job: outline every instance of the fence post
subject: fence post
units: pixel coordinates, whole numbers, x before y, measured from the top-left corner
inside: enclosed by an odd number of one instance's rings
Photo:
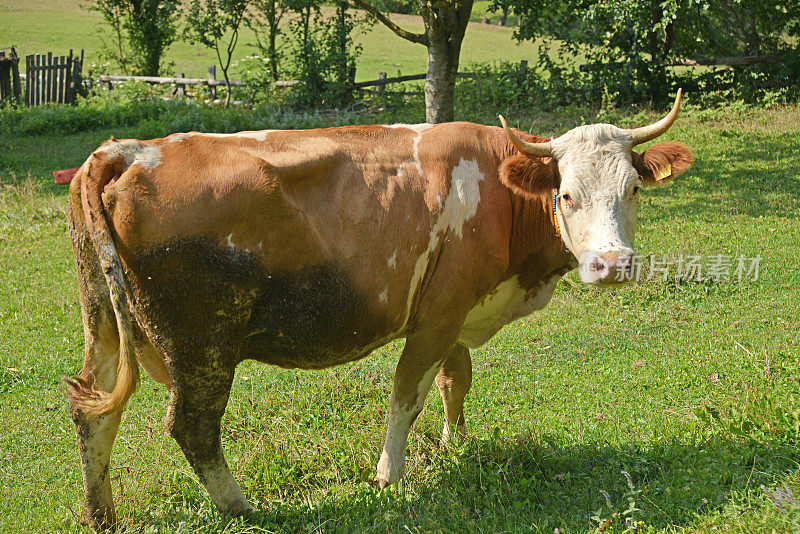
[[[70,49],[67,61],[65,76],[64,99],[64,103],[72,103],[72,95],[74,90],[73,85],[73,49]]]
[[[60,56],[58,61],[59,65],[58,71],[57,90],[57,99],[58,103],[62,104],[65,102],[67,82],[67,63],[66,56]]]
[[[376,85],[376,93],[385,93],[386,89],[386,84],[384,83],[385,84],[380,84]],[[385,81],[387,78],[387,73],[383,71],[381,71],[378,75],[378,81]]]
[[[45,98],[44,102],[52,102],[52,89],[53,87],[52,80],[54,72],[52,71],[53,59],[52,52],[48,52],[46,58],[46,68],[45,72],[46,76]]]
[[[12,81],[12,92],[15,98],[19,102],[21,102],[21,86],[19,70],[19,63],[20,59],[17,54],[15,48],[12,46],[10,50],[10,56],[12,59],[11,71]]]
[[[77,93],[81,83],[81,74],[84,54],[84,50],[82,48],[80,59],[73,57],[73,62],[70,75],[70,97],[71,99],[69,103],[75,103]]]
[[[0,51],[0,98],[5,98],[11,94],[11,74],[10,63],[5,56],[5,52]]]
[[[32,88],[31,79],[33,74],[31,66],[33,62],[32,59],[33,55],[28,55],[25,57],[26,63],[26,89],[25,98],[26,106],[30,107],[32,104],[31,98],[32,94]]]
[[[186,88],[185,84],[177,84],[176,88],[177,90],[177,94],[180,98],[186,95]],[[185,73],[181,72],[179,75],[180,78],[185,78]]]
[[[213,102],[217,97],[217,88],[215,84],[216,80],[216,65],[209,65],[207,69],[207,78],[209,93],[210,97]]]
[[[41,68],[42,63],[43,63],[41,54],[35,54],[35,66],[34,70],[35,74],[34,82],[34,92],[35,98],[33,106],[37,106],[40,105],[42,100],[43,78],[43,72]]]

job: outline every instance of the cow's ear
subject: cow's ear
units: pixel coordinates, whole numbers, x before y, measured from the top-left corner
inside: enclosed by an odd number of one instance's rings
[[[500,177],[502,182],[515,193],[527,198],[538,198],[545,194],[550,194],[551,188],[558,188],[558,175],[555,163],[552,159],[543,160],[525,155],[519,154],[503,161],[500,167]]]
[[[689,148],[684,144],[677,142],[664,142],[653,145],[642,154],[632,152],[632,158],[633,164],[644,182],[648,184],[662,184],[687,170],[692,164],[693,156]]]

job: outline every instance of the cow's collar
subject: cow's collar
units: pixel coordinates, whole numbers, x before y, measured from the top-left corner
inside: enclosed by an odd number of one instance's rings
[[[569,247],[567,245],[562,236],[557,214],[557,206],[558,188],[552,188],[552,207],[553,221],[556,233],[557,236],[562,243],[565,250],[569,251]]]

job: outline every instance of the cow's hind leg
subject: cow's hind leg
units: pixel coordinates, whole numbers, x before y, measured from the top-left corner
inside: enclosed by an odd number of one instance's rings
[[[435,380],[444,404],[445,420],[442,435],[442,442],[446,443],[450,439],[454,427],[458,436],[463,437],[467,434],[463,410],[465,398],[471,386],[472,378],[472,364],[468,348],[460,344],[456,344],[437,375]]]
[[[166,427],[171,436],[176,439],[191,466],[221,513],[235,516],[253,509],[231,473],[223,453],[220,435],[222,418],[228,401],[235,365],[219,355],[219,351],[209,349],[201,358],[183,357],[177,361],[173,357],[170,366],[172,381],[171,395],[166,420]]]
[[[122,415],[122,409],[105,415],[92,415],[84,413],[71,402],[70,413],[76,427],[78,448],[81,459],[84,489],[84,520],[90,525],[97,528],[111,528],[116,522],[116,517],[111,487],[109,469],[111,453]],[[112,317],[107,317],[101,321],[99,313],[89,318],[89,326],[85,329],[86,349],[83,369],[79,380],[88,385],[93,384],[96,390],[112,391],[116,381],[117,367],[119,355],[119,339]]]

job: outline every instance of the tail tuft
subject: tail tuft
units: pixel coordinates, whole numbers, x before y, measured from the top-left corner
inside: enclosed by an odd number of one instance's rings
[[[119,164],[104,153],[99,151],[92,154],[80,172],[82,201],[86,226],[98,255],[98,259],[108,287],[111,304],[113,308],[120,340],[116,381],[112,391],[108,392],[96,389],[93,381],[83,377],[64,378],[68,387],[67,395],[72,405],[87,414],[102,415],[121,410],[136,389],[139,381],[139,370],[135,352],[133,324],[126,292],[123,266],[115,246],[101,198],[102,193],[106,185],[119,174]]]

